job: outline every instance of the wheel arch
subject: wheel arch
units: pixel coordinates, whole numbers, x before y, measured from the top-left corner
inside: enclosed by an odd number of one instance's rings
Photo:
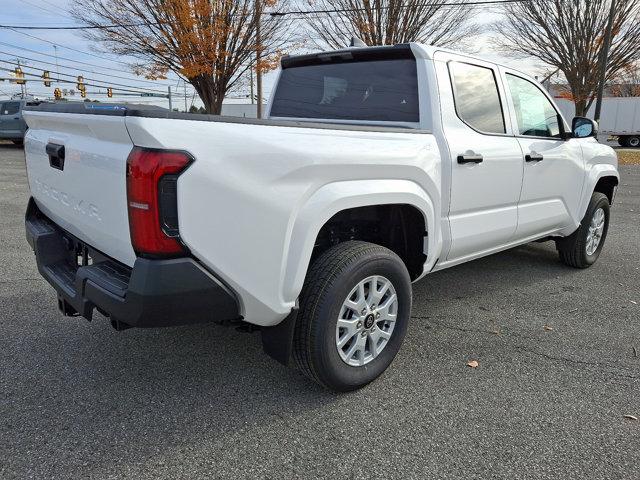
[[[615,165],[609,164],[597,164],[591,168],[587,177],[586,185],[582,192],[582,196],[580,204],[580,209],[578,213],[577,222],[585,216],[592,194],[596,191],[603,193],[609,198],[609,202],[612,203],[615,192],[615,187],[619,182],[619,174]],[[611,198],[606,191],[610,189]]]
[[[395,205],[404,205],[420,212],[424,221],[424,229],[427,233],[424,247],[426,258],[422,271],[428,271],[434,264],[442,247],[442,236],[435,213],[440,211],[439,196],[429,194],[417,183],[407,180],[358,180],[331,183],[324,186],[314,192],[292,218],[288,244],[284,246],[286,254],[285,258],[282,291],[284,301],[295,301],[301,290],[311,260],[315,245],[322,228],[336,215],[344,211],[365,207]]]
[[[613,203],[615,193],[615,189],[619,183],[619,179],[615,176],[609,175],[599,177],[594,187],[593,191],[602,193],[606,195],[609,201],[609,205]]]

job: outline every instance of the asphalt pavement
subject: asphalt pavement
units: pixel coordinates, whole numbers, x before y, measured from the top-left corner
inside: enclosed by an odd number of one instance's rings
[[[12,145],[0,143],[0,479],[91,478],[179,479],[194,478],[256,478],[577,479],[640,479],[640,421],[625,416],[640,416],[640,167],[621,167],[622,178],[607,241],[598,263],[585,271],[560,265],[553,243],[535,243],[433,274],[414,285],[414,314],[403,348],[389,370],[377,381],[358,392],[340,395],[325,391],[298,373],[280,365],[263,354],[259,336],[213,325],[117,332],[98,314],[93,322],[59,315],[54,290],[40,277],[24,235],[23,216],[28,197],[23,151]],[[478,368],[467,367],[469,360],[478,360]]]

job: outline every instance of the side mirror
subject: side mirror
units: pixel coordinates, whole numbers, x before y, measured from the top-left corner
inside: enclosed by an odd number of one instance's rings
[[[591,136],[596,137],[598,132],[598,125],[595,121],[588,118],[582,117],[574,117],[572,123],[572,130],[574,138],[586,138]]]

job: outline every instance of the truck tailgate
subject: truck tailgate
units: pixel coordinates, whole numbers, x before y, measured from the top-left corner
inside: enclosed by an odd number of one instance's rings
[[[130,240],[126,186],[127,158],[133,146],[125,125],[125,116],[89,115],[32,111],[25,111],[25,118],[29,127],[25,142],[25,154],[30,191],[40,210],[61,227],[99,251],[131,267],[136,259]],[[57,153],[65,158],[58,158]]]

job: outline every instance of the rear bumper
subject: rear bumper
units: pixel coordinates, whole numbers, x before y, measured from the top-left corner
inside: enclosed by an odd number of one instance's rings
[[[95,309],[109,317],[116,327],[158,327],[180,325],[219,320],[232,320],[240,317],[238,303],[233,293],[194,260],[190,258],[165,259],[161,260],[137,258],[132,268],[125,266],[93,249],[65,231],[42,214],[32,198],[27,209],[25,222],[27,240],[34,250],[39,272],[56,289],[60,311],[69,316],[81,315],[90,320]]]

